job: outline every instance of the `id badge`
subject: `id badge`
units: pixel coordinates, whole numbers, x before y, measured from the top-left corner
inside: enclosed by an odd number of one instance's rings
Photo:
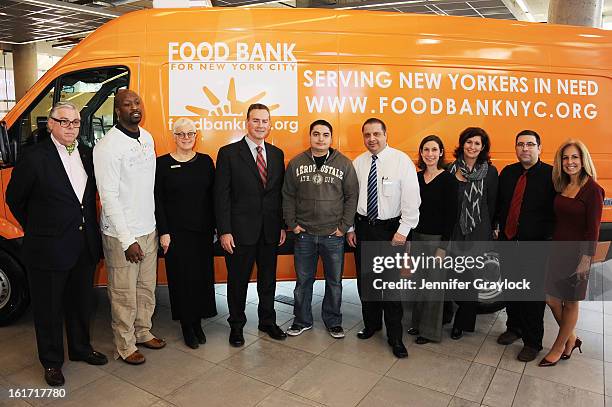
[[[390,197],[393,196],[393,192],[395,185],[396,182],[385,177],[383,177],[382,182],[383,195],[386,197]]]

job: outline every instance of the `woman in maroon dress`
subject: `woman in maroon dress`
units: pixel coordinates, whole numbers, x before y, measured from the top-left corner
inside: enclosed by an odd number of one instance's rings
[[[545,290],[547,295],[547,302],[559,326],[559,332],[549,352],[539,363],[540,367],[555,366],[560,359],[569,359],[575,347],[581,351],[582,341],[576,336],[575,331],[579,310],[579,301],[585,300],[591,262],[598,239],[603,206],[604,191],[596,182],[596,172],[590,155],[585,145],[579,140],[568,140],[560,147],[555,155],[553,170],[553,183],[557,192],[554,202],[554,209],[556,220],[553,235],[553,249],[550,254],[549,265],[546,276]]]

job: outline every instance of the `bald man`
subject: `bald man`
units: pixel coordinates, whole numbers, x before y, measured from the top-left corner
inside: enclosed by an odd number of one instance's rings
[[[119,123],[108,132],[103,139],[96,144],[93,155],[95,173],[102,206],[102,212],[100,221],[106,269],[108,274],[108,293],[111,304],[112,324],[116,352],[115,358],[121,357],[128,364],[141,364],[145,362],[145,356],[138,351],[137,344],[152,349],[162,349],[166,344],[164,340],[156,338],[151,332],[151,320],[155,307],[155,297],[157,254],[158,242],[154,212],[154,186],[156,157],[152,135],[139,126],[142,116],[142,102],[137,93],[124,89],[115,96],[115,110]]]

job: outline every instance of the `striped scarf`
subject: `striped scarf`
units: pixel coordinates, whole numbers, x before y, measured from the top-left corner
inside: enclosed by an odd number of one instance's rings
[[[465,190],[462,197],[460,197],[461,203],[461,210],[459,220],[461,231],[464,236],[472,232],[481,221],[481,204],[484,197],[484,178],[486,177],[489,167],[487,162],[477,163],[471,172],[465,163],[462,155],[449,166],[449,170],[453,175],[459,170],[466,180]]]

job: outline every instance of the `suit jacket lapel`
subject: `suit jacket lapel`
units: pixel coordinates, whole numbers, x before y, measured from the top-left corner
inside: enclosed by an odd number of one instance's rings
[[[260,185],[263,189],[263,183],[259,174],[255,161],[247,143],[244,137],[240,145],[240,155],[246,163],[253,173],[258,181],[258,185]]]
[[[67,189],[67,191],[78,203],[79,201],[69,179],[56,147],[52,140],[49,138],[46,146],[47,154],[49,161],[50,167],[53,172],[50,176],[54,176],[54,174],[59,174],[59,178],[55,178]]]
[[[266,189],[272,185],[276,177],[279,175],[276,170],[278,164],[277,161],[277,156],[272,152],[271,145],[267,143],[265,143],[266,152],[267,168],[268,181],[266,185]],[[282,165],[284,166],[284,162]]]

